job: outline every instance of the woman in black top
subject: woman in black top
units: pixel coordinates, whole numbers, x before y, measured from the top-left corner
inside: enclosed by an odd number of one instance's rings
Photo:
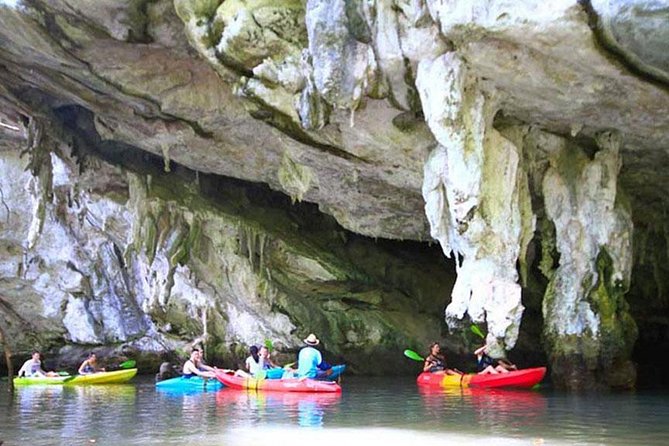
[[[424,363],[423,372],[427,372],[439,374],[456,375],[462,374],[456,369],[451,369],[447,368],[446,364],[446,360],[444,356],[440,353],[440,347],[439,343],[435,342],[429,348],[430,353],[426,358]]]

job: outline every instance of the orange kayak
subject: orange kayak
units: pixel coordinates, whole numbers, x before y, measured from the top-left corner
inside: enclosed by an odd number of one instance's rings
[[[330,381],[322,381],[310,379],[299,379],[295,378],[281,379],[258,379],[250,377],[239,377],[230,372],[220,371],[216,373],[216,378],[227,387],[234,389],[247,389],[267,391],[288,392],[317,392],[330,393],[341,392],[341,387],[337,383]]]
[[[530,388],[537,384],[544,378],[546,371],[546,367],[539,367],[508,372],[510,373],[488,374],[481,375],[477,374],[449,375],[439,374],[424,372],[419,375],[417,379],[417,385],[433,387],[460,387],[464,388],[471,387],[488,388],[513,387]]]

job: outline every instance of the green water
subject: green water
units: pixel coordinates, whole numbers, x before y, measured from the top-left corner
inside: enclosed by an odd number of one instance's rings
[[[548,391],[483,391],[421,392],[410,378],[377,379],[369,378],[346,378],[341,395],[250,393],[228,389],[207,393],[169,393],[156,390],[151,380],[140,378],[135,384],[91,387],[26,387],[17,389],[13,396],[6,391],[6,383],[0,384],[0,440],[6,445],[261,445],[380,445],[568,445],[669,445],[669,393],[647,392],[586,395],[572,395]]]

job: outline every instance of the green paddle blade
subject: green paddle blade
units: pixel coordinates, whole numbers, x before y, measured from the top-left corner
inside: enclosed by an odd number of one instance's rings
[[[283,369],[288,369],[295,365],[295,362],[292,362],[283,366]]]
[[[134,368],[136,365],[136,361],[134,360],[128,360],[119,364],[119,368],[123,369],[127,369]]]
[[[483,339],[485,336],[482,331],[481,331],[477,325],[472,324],[470,328],[472,332],[478,336]]]
[[[414,351],[409,349],[405,349],[407,350],[404,350],[404,355],[409,358],[416,361],[422,361],[425,359],[424,358]]]
[[[70,376],[70,374],[66,371],[59,371],[57,372],[59,376]]]

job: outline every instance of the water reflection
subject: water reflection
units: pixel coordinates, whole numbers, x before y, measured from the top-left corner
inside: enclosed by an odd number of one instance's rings
[[[17,387],[13,397],[16,404],[20,409],[23,418],[29,419],[37,413],[48,412],[52,410],[59,410],[61,403],[60,397],[64,390],[63,386],[58,386],[46,385],[42,386],[38,385]]]
[[[286,419],[281,415],[288,415],[288,419],[302,427],[323,427],[326,415],[335,413],[341,401],[341,394],[335,393],[317,393],[263,392],[245,391],[229,389],[223,389],[216,394],[217,405],[227,411],[233,411],[237,414],[246,413],[247,420],[256,423],[260,421],[273,422]]]
[[[44,432],[42,440],[52,444],[82,441],[87,437],[82,433],[82,425],[93,431],[103,431],[107,429],[125,429],[134,412],[136,389],[134,385],[92,386],[41,386],[37,385],[18,388],[13,396],[18,410],[17,425],[25,432]],[[112,406],[113,411],[108,410]]]
[[[424,443],[434,444],[479,445],[483,443],[498,445],[597,445],[644,446],[652,444],[669,444],[669,395],[663,393],[574,395],[548,391],[543,392],[465,389],[439,390],[419,389],[411,379],[347,379],[343,394],[301,394],[239,391],[224,389],[218,392],[176,393],[159,392],[148,378],[134,384],[87,387],[35,386],[18,388],[12,397],[0,382],[0,440],[7,446],[28,443],[37,446],[94,444],[98,446],[127,446],[252,445],[268,443],[311,444],[318,446],[369,443],[386,445]]]
[[[494,431],[497,428],[509,429],[525,427],[541,423],[547,409],[547,398],[537,391],[523,390],[460,388],[431,389],[420,387],[419,391],[427,413],[437,416],[443,416],[443,412],[452,412],[459,411],[461,416],[464,411],[473,414],[477,425],[490,428]]]

